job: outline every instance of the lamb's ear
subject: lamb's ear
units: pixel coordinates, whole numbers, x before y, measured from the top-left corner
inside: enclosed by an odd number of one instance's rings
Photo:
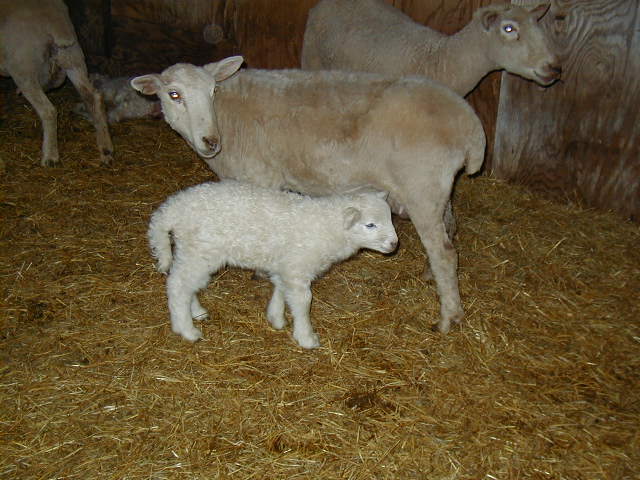
[[[343,223],[345,230],[352,228],[361,217],[361,213],[359,209],[351,206],[346,208],[343,212],[343,218],[344,222]]]
[[[479,12],[481,25],[486,32],[490,31],[492,27],[496,24],[500,16],[500,11],[494,8],[490,7],[483,8]]]
[[[540,21],[550,9],[550,3],[544,3],[538,5],[532,9],[531,8],[530,12],[534,17],[538,21]]]
[[[157,94],[160,89],[161,82],[160,75],[156,74],[149,74],[146,75],[135,77],[131,79],[130,83],[133,88],[143,94],[148,95],[153,95]]]
[[[207,64],[203,68],[213,76],[218,83],[226,79],[236,72],[241,66],[245,59],[241,56],[232,56],[216,62]]]

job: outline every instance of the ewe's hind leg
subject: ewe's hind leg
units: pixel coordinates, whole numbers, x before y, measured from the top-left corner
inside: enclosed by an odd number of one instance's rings
[[[171,271],[167,279],[167,294],[173,332],[179,334],[184,338],[190,341],[196,341],[203,337],[200,330],[193,325],[192,316],[192,309],[194,302],[202,309],[195,296],[198,291],[207,285],[209,278],[209,272],[206,270],[198,270],[195,265],[186,265],[176,259],[173,264]]]
[[[290,308],[293,319],[293,337],[301,347],[309,349],[316,348],[320,346],[319,338],[313,329],[310,319],[310,310],[312,295],[310,287],[310,282],[302,282],[291,279],[283,279],[283,284],[284,296]]]
[[[446,205],[443,218],[444,223],[448,239],[449,239],[452,244],[457,230],[457,226],[455,217],[453,213],[452,206],[452,202],[450,198]],[[423,270],[422,275],[423,280],[428,281],[434,280],[434,277],[429,265],[429,262],[427,262]]]
[[[464,315],[459,294],[457,271],[457,254],[453,245],[447,234],[443,220],[446,198],[440,203],[434,202],[421,208],[418,204],[409,206],[409,214],[427,252],[429,262],[436,284],[441,306],[441,318],[437,325],[437,329],[444,334],[450,330],[451,323],[459,323]]]
[[[89,78],[84,60],[84,56],[78,45],[59,50],[58,62],[66,72],[68,77],[75,87],[82,99],[91,118],[93,124],[96,130],[96,138],[102,164],[110,164],[113,159],[113,144],[109,133],[104,106],[101,95],[94,87]]]

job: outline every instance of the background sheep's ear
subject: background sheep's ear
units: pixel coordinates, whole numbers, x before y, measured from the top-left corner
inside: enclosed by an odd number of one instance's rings
[[[347,230],[353,227],[357,221],[361,218],[361,214],[360,210],[354,207],[347,207],[343,213],[344,223],[343,223],[345,230]]]
[[[155,74],[146,75],[135,77],[130,81],[131,87],[145,95],[153,95],[158,93],[160,84],[160,79],[159,75]]]
[[[531,14],[539,21],[543,18],[548,11],[550,7],[550,3],[544,3],[537,6],[530,10]]]
[[[241,66],[245,59],[241,56],[232,56],[234,57],[229,57],[217,62],[211,63],[204,66],[204,69],[214,76],[216,81],[222,81],[224,80],[236,72]]]
[[[485,31],[490,31],[493,26],[495,25],[499,18],[500,14],[498,11],[492,8],[487,8],[480,12],[480,21],[482,26]]]

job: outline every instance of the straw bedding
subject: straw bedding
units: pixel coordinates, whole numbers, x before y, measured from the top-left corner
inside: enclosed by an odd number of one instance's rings
[[[40,168],[40,126],[30,106],[13,92],[11,82],[1,82],[0,155],[7,165],[0,179],[0,478],[63,479],[278,479],[635,479],[640,461],[640,364],[640,255],[638,226],[606,213],[552,203],[542,197],[488,177],[460,180],[454,203],[459,221],[460,286],[467,314],[463,325],[445,336],[429,330],[439,311],[434,285],[420,280],[424,252],[410,222],[397,221],[401,249],[390,257],[367,251],[336,267],[315,283],[312,316],[323,345],[318,351],[302,351],[285,332],[269,329],[264,314],[271,291],[269,282],[251,279],[251,272],[229,269],[216,276],[200,298],[213,318],[202,326],[206,340],[191,345],[170,332],[163,277],[154,270],[145,237],[150,211],[179,188],[214,178],[208,169],[164,122],[149,120],[119,124],[111,128],[118,159],[112,168],[98,166],[92,126],[69,113],[77,95],[68,85],[50,95],[60,111],[61,168]]]

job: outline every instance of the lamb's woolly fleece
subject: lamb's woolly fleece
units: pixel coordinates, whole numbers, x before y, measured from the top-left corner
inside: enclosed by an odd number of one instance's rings
[[[199,261],[276,272],[286,269],[290,273],[296,272],[310,282],[333,264],[347,258],[361,248],[369,248],[384,251],[389,250],[385,243],[397,242],[388,206],[380,194],[370,193],[321,197],[310,197],[290,192],[278,191],[231,180],[197,185],[177,193],[167,199],[152,216],[149,229],[150,245],[161,272],[168,272],[173,260],[168,232],[172,232],[177,256],[184,252],[186,256],[197,255]],[[378,224],[376,236],[369,232],[351,231],[345,227],[345,212],[350,206],[362,211],[362,218]]]

